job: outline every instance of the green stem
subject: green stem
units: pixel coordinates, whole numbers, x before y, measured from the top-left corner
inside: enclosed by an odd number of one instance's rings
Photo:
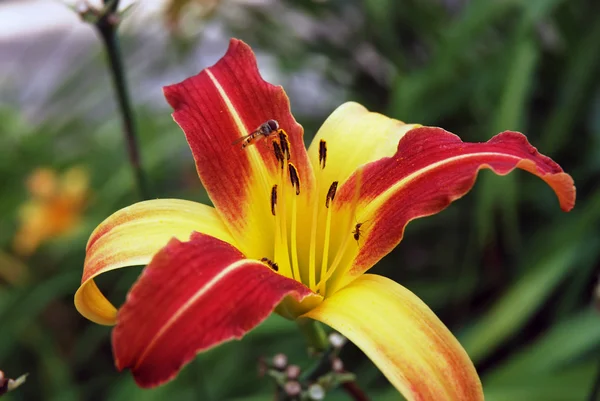
[[[597,373],[594,379],[594,381],[592,385],[592,389],[591,389],[588,400],[591,401],[598,401],[600,398],[600,364],[597,369]]]
[[[354,400],[357,401],[369,401],[368,397],[355,381],[350,381],[352,382],[346,382],[341,385],[343,390]]]
[[[118,24],[116,11],[118,6],[119,0],[104,0],[104,4],[107,9],[104,15],[100,17],[95,25],[103,41],[105,48],[112,77],[123,125],[123,130],[126,141],[129,159],[133,171],[140,195],[144,199],[149,199],[149,194],[144,173],[141,166],[140,155],[136,127],[134,120],[131,104],[119,43],[118,36],[116,31]]]
[[[320,322],[311,319],[305,318],[307,319],[298,319],[297,322],[300,329],[308,343],[309,349],[316,353],[320,353],[326,351],[329,347],[327,336]]]

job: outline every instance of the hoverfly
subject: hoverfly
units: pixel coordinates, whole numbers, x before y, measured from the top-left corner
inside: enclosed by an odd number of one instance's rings
[[[255,143],[260,139],[269,137],[272,134],[278,131],[279,125],[276,120],[271,119],[266,122],[262,124],[255,130],[251,133],[245,136],[243,136],[234,141],[232,144],[236,144],[242,142],[241,148],[243,149],[253,143]]]

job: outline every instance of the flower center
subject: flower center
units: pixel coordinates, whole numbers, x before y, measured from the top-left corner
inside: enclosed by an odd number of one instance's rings
[[[314,193],[310,195],[304,193],[297,168],[290,160],[292,151],[288,137],[284,130],[280,128],[272,141],[273,151],[279,170],[275,183],[271,185],[270,202],[270,211],[274,218],[274,246],[273,259],[263,258],[264,262],[279,273],[303,283],[313,291],[323,296],[327,295],[327,284],[344,274],[341,267],[351,263],[351,259],[358,251],[358,246],[364,230],[363,223],[355,221],[360,187],[360,176],[356,182],[353,199],[348,208],[333,208],[338,187],[338,181],[331,182],[326,193],[319,189],[318,183],[322,181],[322,172],[327,166],[327,143],[322,139],[319,144],[319,166],[315,172],[316,185]],[[358,245],[351,249],[355,242]],[[299,245],[301,249],[299,259]]]

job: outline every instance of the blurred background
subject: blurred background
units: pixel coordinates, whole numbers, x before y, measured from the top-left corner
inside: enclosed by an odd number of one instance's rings
[[[469,141],[484,141],[502,130],[521,130],[541,152],[552,157],[573,177],[578,191],[577,205],[570,214],[561,212],[553,192],[540,180],[522,171],[501,178],[482,171],[472,192],[438,215],[410,223],[403,242],[373,270],[393,278],[420,296],[458,337],[478,368],[488,401],[589,400],[600,365],[600,316],[595,303],[600,241],[600,2],[592,0],[221,0],[139,1],[126,10],[119,32],[140,141],[142,161],[153,197],[172,197],[208,202],[183,135],[173,120],[160,88],[192,75],[217,61],[225,52],[230,37],[238,37],[253,46],[264,78],[287,89],[296,119],[304,126],[307,143],[334,107],[349,99],[403,121],[443,127]],[[296,325],[274,315],[240,342],[231,342],[198,356],[173,382],[154,390],[138,390],[129,374],[115,372],[110,347],[110,328],[89,323],[76,312],[72,300],[80,280],[87,238],[95,226],[114,211],[139,200],[127,156],[119,116],[101,42],[94,29],[63,3],[50,1],[0,1],[0,367],[9,378],[29,372],[26,384],[5,396],[6,400],[272,400],[273,384],[266,378],[258,379],[257,359],[281,352],[303,367],[310,363]],[[350,343],[341,353],[348,369],[356,373],[361,387],[375,400],[402,399],[366,357]],[[121,302],[141,268],[132,268],[105,274],[98,282],[111,299]],[[334,392],[326,399],[347,400],[346,394]]]

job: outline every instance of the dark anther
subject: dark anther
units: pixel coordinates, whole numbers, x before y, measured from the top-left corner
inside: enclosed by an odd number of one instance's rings
[[[300,182],[297,170],[293,164],[292,163],[288,163],[290,181],[293,187],[294,187],[296,191],[296,195],[299,195],[300,191]]]
[[[283,169],[284,165],[284,156],[282,152],[282,150],[279,144],[275,141],[273,141],[273,143],[274,153],[277,160],[280,165],[281,169]]]
[[[271,211],[274,216],[276,215],[277,194],[277,185],[275,185],[272,187],[271,196]]]
[[[328,191],[326,201],[326,207],[329,208],[329,206],[330,202],[334,199],[336,194],[338,183],[338,181],[334,181],[331,185]]]
[[[287,160],[290,160],[291,156],[290,149],[290,142],[289,142],[287,134],[283,130],[279,130],[279,136],[281,149]]]
[[[320,140],[319,145],[319,161],[322,169],[324,169],[326,165],[327,150],[326,141],[324,140]]]

